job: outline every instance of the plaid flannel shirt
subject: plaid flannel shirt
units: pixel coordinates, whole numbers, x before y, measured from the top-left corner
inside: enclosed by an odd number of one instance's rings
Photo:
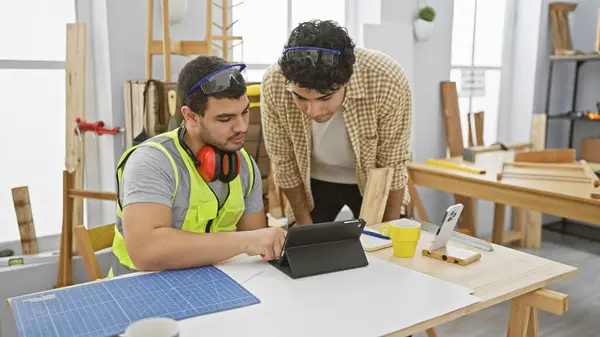
[[[391,190],[404,189],[404,204],[408,203],[410,198],[407,186],[407,174],[406,165],[409,160],[409,145],[412,117],[411,91],[406,77],[400,65],[388,56],[376,51],[356,48],[355,52],[356,60],[353,74],[347,87],[343,105],[347,129],[356,160],[356,174],[359,190],[363,195],[369,170],[373,168],[388,167],[395,168]],[[272,64],[264,74],[261,91],[261,112],[263,135],[266,149],[272,164],[272,170],[276,184],[281,188],[291,188],[303,183],[309,204],[312,210],[314,203],[310,187],[310,173],[312,142],[312,126],[311,119],[300,111],[294,102],[292,94],[287,88],[285,79],[281,73],[277,64]],[[295,221],[289,201],[284,209],[289,221]]]

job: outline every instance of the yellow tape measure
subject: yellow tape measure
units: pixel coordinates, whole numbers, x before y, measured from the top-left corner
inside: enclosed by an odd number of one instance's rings
[[[441,160],[429,159],[424,162],[427,164],[443,167],[456,170],[467,172],[475,174],[485,174],[485,170],[480,169],[466,166],[448,161],[444,160]]]

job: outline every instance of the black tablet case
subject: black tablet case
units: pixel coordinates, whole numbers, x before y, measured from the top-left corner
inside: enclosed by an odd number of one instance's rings
[[[365,226],[364,220],[359,219],[355,220],[342,221],[295,226],[288,231],[284,248],[284,252],[280,258],[269,263],[293,279],[367,266],[368,262],[360,240],[360,236]]]

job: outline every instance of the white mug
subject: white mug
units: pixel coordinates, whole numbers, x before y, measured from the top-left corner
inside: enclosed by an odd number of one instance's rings
[[[124,334],[127,337],[180,337],[179,328],[177,321],[169,318],[155,317],[148,318],[137,321],[128,326]]]

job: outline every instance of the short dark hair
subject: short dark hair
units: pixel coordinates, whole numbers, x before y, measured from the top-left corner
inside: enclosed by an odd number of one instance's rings
[[[284,48],[310,46],[338,50],[342,52],[335,65],[326,65],[320,61],[314,66],[309,62],[298,60],[291,60],[287,59],[285,53],[281,56],[278,62],[282,73],[288,82],[295,83],[302,87],[319,91],[320,93],[324,93],[337,90],[342,85],[348,83],[353,73],[353,66],[355,62],[355,57],[354,52],[355,44],[349,36],[346,28],[339,26],[336,22],[329,20],[324,21],[318,20],[313,20],[301,23],[292,31]]]
[[[247,90],[245,83],[239,84],[233,80],[230,87],[224,91],[208,95],[199,88],[186,97],[189,90],[199,81],[206,76],[219,69],[229,64],[222,57],[214,56],[199,56],[186,64],[182,69],[179,75],[177,85],[177,95],[180,106],[188,106],[194,112],[204,117],[204,115],[209,97],[213,97],[218,99],[223,98],[240,98]]]

